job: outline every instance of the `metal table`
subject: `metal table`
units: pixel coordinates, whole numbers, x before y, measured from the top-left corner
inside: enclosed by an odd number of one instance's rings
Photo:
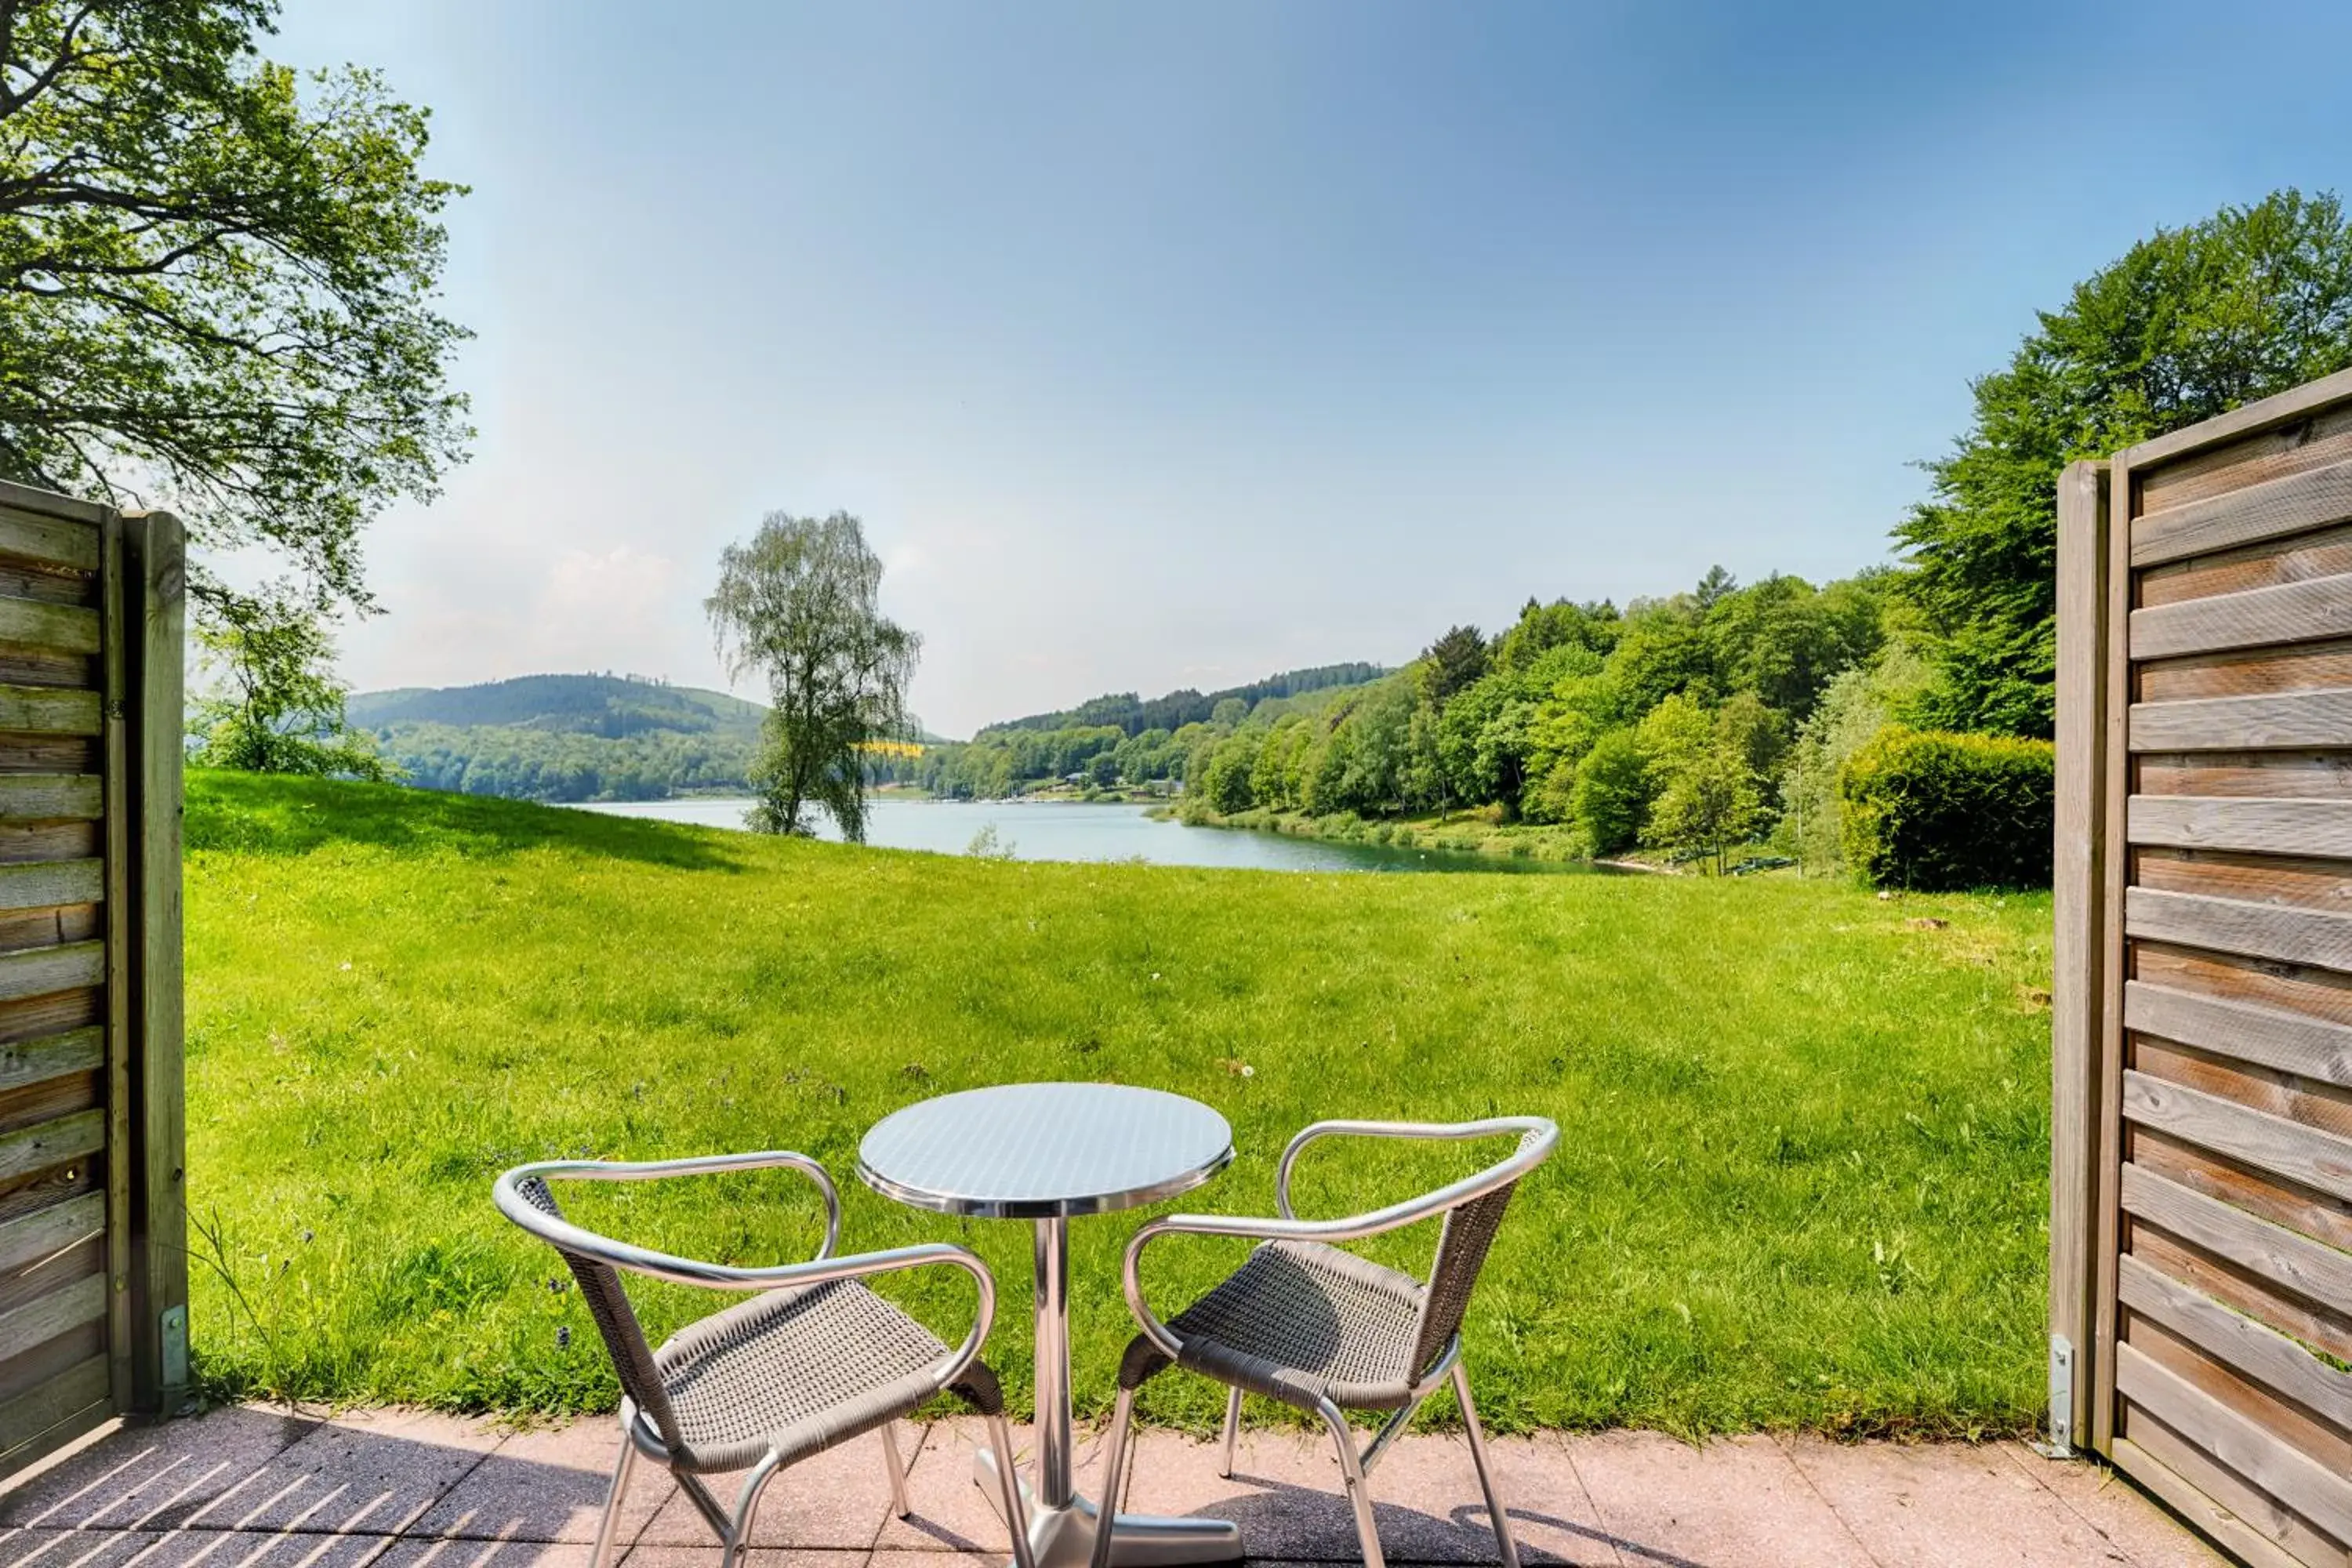
[[[1181,1097],[1156,1090],[1107,1084],[1035,1083],[982,1089],[943,1096],[903,1109],[877,1124],[861,1142],[856,1173],[874,1189],[909,1205],[952,1215],[1034,1221],[1036,1455],[1030,1534],[1038,1568],[1075,1568],[1090,1561],[1097,1521],[1097,1505],[1074,1490],[1067,1302],[1067,1221],[1163,1200],[1205,1183],[1234,1158],[1230,1127],[1215,1110]],[[1223,1520],[1153,1518],[1117,1514],[1110,1560],[1133,1568],[1237,1560],[1244,1554],[1237,1525]],[[1000,1497],[990,1454],[975,1458],[984,1495]]]

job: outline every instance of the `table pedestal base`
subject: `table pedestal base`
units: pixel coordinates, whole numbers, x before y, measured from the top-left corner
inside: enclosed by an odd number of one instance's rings
[[[1176,1568],[1180,1565],[1239,1562],[1244,1556],[1239,1526],[1224,1520],[1118,1514],[1114,1521],[1110,1562],[1121,1568]],[[1024,1480],[1020,1487],[1030,1519],[1030,1535],[1036,1568],[1085,1568],[1090,1562],[1099,1519],[1096,1503],[1074,1494],[1066,1506],[1055,1510],[1041,1507]],[[1003,1506],[992,1452],[983,1449],[975,1454],[973,1479],[1001,1518]]]

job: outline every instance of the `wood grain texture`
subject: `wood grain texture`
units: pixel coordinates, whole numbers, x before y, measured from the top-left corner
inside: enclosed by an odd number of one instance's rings
[[[2142,663],[2136,668],[2141,701],[2158,702],[2352,688],[2352,640],[2341,638],[2216,652]]]
[[[2352,689],[2329,689],[2133,704],[2128,716],[2128,746],[2133,752],[2237,752],[2284,749],[2352,748]]]
[[[0,1314],[0,1346],[27,1348],[103,1317],[106,1310],[106,1281],[101,1272],[92,1272],[67,1283],[41,1297]]]
[[[2308,857],[2352,858],[2352,800],[2146,795],[2131,796],[2127,809],[2127,839],[2134,844]]]
[[[2062,474],[2058,500],[2057,743],[2053,857],[2053,1089],[2049,1288],[2050,1330],[2088,1353],[2095,1314],[2100,1065],[2100,1011],[2104,996],[2101,904],[2105,878],[2104,790],[2106,734],[2103,661],[2105,643],[2107,478],[2105,465],[2078,461]],[[2089,1436],[2093,1380],[2077,1376],[2067,1415],[2074,1442]]]
[[[2352,1474],[2352,1437],[2320,1415],[2220,1361],[2156,1320],[2135,1311],[2126,1311],[2126,1342],[2151,1360],[2291,1448],[2338,1473]]]
[[[2094,1199],[2092,1334],[2080,1358],[2092,1386],[2090,1447],[2100,1454],[2112,1453],[2117,1412],[2112,1354],[2122,1310],[2116,1293],[2116,1267],[2126,1235],[2119,1196],[2119,1166],[2126,1136],[2121,1111],[2121,1078],[2126,1038],[2122,1022],[2122,987],[2132,963],[2124,930],[2125,897],[2131,852],[2123,840],[2127,797],[2137,791],[2128,742],[2129,712],[2135,699],[2131,663],[2117,645],[2133,606],[2134,584],[2128,550],[2130,529],[2145,483],[2124,455],[2108,463],[2105,587],[2099,658],[2104,728],[2101,775],[2096,782],[2101,828],[2099,921],[2096,1189]]]
[[[14,1176],[37,1171],[71,1160],[78,1161],[99,1151],[103,1145],[104,1113],[94,1110],[0,1136],[0,1176]]]
[[[88,1358],[26,1392],[0,1403],[0,1469],[14,1468],[37,1457],[57,1429],[85,1418],[94,1421],[105,1412],[109,1388],[107,1362],[103,1354]]]
[[[2318,1555],[2295,1556],[2255,1528],[2242,1502],[2233,1509],[2210,1494],[2233,1483],[2233,1478],[2220,1477],[2219,1489],[2178,1468],[2174,1457],[2136,1436],[2116,1441],[2113,1457],[2116,1465],[2248,1568],[2347,1568],[2347,1555],[2339,1552],[2332,1563]]]
[[[2120,1264],[2119,1289],[2124,1301],[2221,1362],[2352,1432],[2352,1375],[2324,1361],[2296,1341],[2221,1304],[2188,1285],[2166,1276],[2137,1258],[2126,1256]]]
[[[30,1268],[46,1259],[103,1235],[106,1209],[103,1194],[89,1193],[0,1223],[0,1277],[14,1276]]]
[[[2344,1201],[2352,1201],[2352,1142],[2297,1121],[2248,1108],[2238,1102],[2127,1069],[2123,1090],[2125,1117]]]
[[[2129,936],[2352,973],[2352,915],[2135,886],[2126,895],[2126,930]]]
[[[52,820],[95,820],[102,814],[102,777],[88,774],[0,773],[0,819]]]
[[[2131,556],[2135,566],[2145,566],[2223,551],[2262,541],[2309,531],[2352,520],[2352,462],[2339,462],[2256,482],[2222,493],[2144,514],[2135,525]]]
[[[130,707],[126,548],[121,517],[110,514],[102,530],[100,606],[104,634],[100,686],[105,697],[103,798],[104,937],[107,946],[103,1026],[106,1130],[104,1196],[112,1222],[106,1230],[106,1268],[112,1289],[106,1336],[111,1408],[126,1412],[139,1405],[132,1241],[136,1130],[132,1067],[135,1043],[130,1023],[131,982],[130,925],[135,874],[131,848]]]
[[[2130,652],[2136,659],[2154,659],[2352,636],[2352,574],[2262,587],[2133,611],[2129,629]]]
[[[2151,497],[2160,494],[2158,487],[2167,477],[2164,470],[2177,464],[2186,466],[2198,454],[2233,446],[2248,438],[2291,426],[2303,426],[2341,410],[2337,405],[2352,399],[2352,371],[2343,371],[2140,443],[2116,455],[2115,461],[2135,469],[2156,470],[2149,475]],[[2315,432],[2297,431],[2285,435],[2288,447],[2301,446]]]
[[[2132,1164],[2124,1166],[2122,1188],[2126,1211],[2245,1269],[2270,1284],[2325,1305],[2338,1306],[2352,1301],[2352,1257]]]
[[[2339,1542],[2352,1539],[2352,1479],[2305,1455],[2129,1345],[2117,1346],[2117,1390],[2215,1458],[2320,1527]]]
[[[104,980],[104,942],[88,941],[50,948],[36,948],[0,955],[0,1001],[99,986]]]
[[[2278,798],[2352,798],[2352,750],[2279,750],[2267,752],[2219,752],[2200,753],[2150,752],[2134,759],[2139,792],[2149,795]]]
[[[0,554],[43,566],[76,572],[95,572],[99,554],[98,530],[93,521],[70,521],[42,515],[0,500]]]
[[[104,861],[94,858],[60,861],[0,865],[0,911],[52,908],[100,902],[105,897]]]
[[[71,1073],[92,1071],[102,1066],[104,1047],[103,1029],[88,1026],[35,1039],[0,1044],[0,1091]]]
[[[98,613],[92,609],[0,595],[0,643],[23,645],[74,655],[87,656],[100,651],[100,639]]]
[[[2242,1060],[2253,1062],[2322,1082],[2352,1088],[2352,1026],[2316,1018],[2304,1013],[2191,993],[2136,980],[2126,984],[2126,1027]]]
[[[2352,1140],[2352,1092],[2296,1075],[2155,1037],[2134,1034],[2132,1064],[2137,1070]]]
[[[89,736],[99,735],[100,729],[100,697],[97,691],[17,685],[0,685],[0,730],[24,732]]]
[[[2342,524],[2137,572],[2137,605],[2150,607],[2228,593],[2352,572],[2352,524]]]

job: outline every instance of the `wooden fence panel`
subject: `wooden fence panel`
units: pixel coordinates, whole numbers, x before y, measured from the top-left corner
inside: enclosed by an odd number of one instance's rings
[[[2352,1564],[2352,373],[2070,470],[2061,506],[2060,777],[2052,1302],[2053,1334],[2079,1351],[2053,1426],[2106,1454],[2248,1562]]]
[[[165,1375],[165,1311],[184,1322],[184,1233],[177,1206],[179,1059],[177,897],[180,726],[177,524],[164,514],[127,517],[107,509],[0,483],[0,1474],[20,1466],[118,1411],[161,1407],[177,1395]],[[161,549],[173,560],[170,605],[159,613],[145,563]],[[174,1189],[160,1204],[152,1192],[159,1165],[173,1173]]]

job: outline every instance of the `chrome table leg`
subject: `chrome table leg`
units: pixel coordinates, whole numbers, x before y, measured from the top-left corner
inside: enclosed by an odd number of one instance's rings
[[[1100,1526],[1097,1504],[1076,1492],[1072,1478],[1072,1415],[1069,1369],[1066,1219],[1052,1218],[1035,1221],[1034,1364],[1036,1433],[1035,1480],[1021,1489],[1030,1502],[1030,1537],[1037,1568],[1086,1568],[1092,1559],[1095,1532]],[[1244,1555],[1239,1527],[1230,1521],[1116,1514],[1109,1559],[1116,1568],[1176,1568],[1180,1565],[1238,1561]],[[993,1458],[985,1448],[975,1455],[974,1479],[1001,1516],[1003,1509]]]

